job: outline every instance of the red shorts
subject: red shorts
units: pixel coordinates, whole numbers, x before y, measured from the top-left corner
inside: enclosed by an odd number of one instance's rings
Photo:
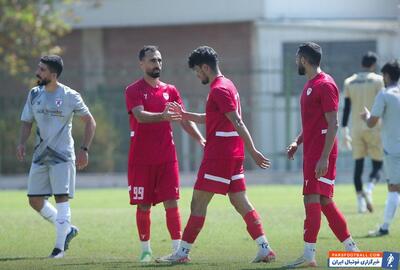
[[[331,198],[333,197],[334,190],[334,186],[336,174],[336,157],[329,159],[328,171],[324,176],[317,179],[315,176],[315,170],[318,160],[304,160],[303,167],[303,174],[304,178],[303,187],[303,195],[312,194],[319,194]]]
[[[243,165],[243,159],[221,160],[213,160],[203,160],[199,169],[197,180],[195,184],[194,189],[204,191],[225,195],[228,193],[232,193],[239,192],[247,190],[246,189]]]
[[[128,170],[128,180],[130,200],[130,204],[134,205],[139,204],[152,204],[154,205],[161,202],[169,200],[179,200],[179,173],[178,162],[174,161],[174,162],[156,165],[149,165],[133,164]]]

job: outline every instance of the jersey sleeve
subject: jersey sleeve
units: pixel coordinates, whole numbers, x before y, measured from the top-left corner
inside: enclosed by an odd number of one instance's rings
[[[129,114],[132,110],[134,108],[138,106],[143,105],[143,101],[141,97],[140,93],[137,89],[131,88],[127,88],[125,92],[126,106],[127,111]]]
[[[237,110],[237,105],[235,97],[232,94],[229,90],[222,88],[215,88],[212,92],[211,96],[216,104],[218,108],[221,113],[225,113],[235,111]]]
[[[31,90],[29,93],[25,104],[21,115],[21,121],[27,122],[31,122],[30,123],[34,121],[34,118],[32,106],[32,98],[33,92],[31,92],[36,90]]]
[[[71,104],[73,109],[74,114],[79,115],[77,116],[82,116],[90,114],[88,107],[86,105],[83,100],[81,96],[78,92],[76,92],[72,94],[72,100]]]
[[[376,86],[377,84],[376,91],[377,89],[376,94],[378,94],[383,88],[384,90],[384,83],[383,79],[379,79],[378,81],[377,79]]]
[[[345,98],[350,98],[350,95],[349,84],[348,80],[345,80],[344,83],[344,93],[343,93]]]
[[[382,117],[385,110],[385,106],[384,93],[383,91],[380,91],[376,97],[373,105],[371,111],[371,115],[377,117]]]
[[[172,97],[171,101],[173,102],[176,102],[180,104],[182,107],[183,108],[185,109],[185,106],[183,101],[180,95],[180,93],[178,89],[174,86],[173,85],[171,89]]]
[[[322,85],[320,91],[320,95],[323,112],[325,113],[327,112],[338,111],[339,97],[339,92],[337,88],[333,85],[329,83],[327,83]]]

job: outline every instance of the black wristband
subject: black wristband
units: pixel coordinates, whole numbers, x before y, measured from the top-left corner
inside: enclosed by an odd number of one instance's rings
[[[86,152],[88,152],[89,149],[86,147],[85,146],[81,146],[80,149]]]

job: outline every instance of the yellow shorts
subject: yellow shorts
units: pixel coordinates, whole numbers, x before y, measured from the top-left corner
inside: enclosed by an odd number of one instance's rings
[[[380,130],[372,129],[368,130],[352,130],[352,153],[354,159],[360,159],[369,156],[372,160],[381,161],[383,160],[383,151],[381,139]]]

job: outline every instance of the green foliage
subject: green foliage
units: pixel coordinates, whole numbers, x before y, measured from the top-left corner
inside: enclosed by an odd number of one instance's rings
[[[0,72],[6,74],[11,77],[17,77],[23,79],[28,84],[26,73],[31,72],[29,65],[32,60],[37,58],[43,54],[56,53],[61,53],[61,48],[55,44],[57,39],[64,35],[69,31],[69,27],[63,19],[67,14],[71,14],[67,4],[71,1],[43,0],[33,0],[29,1],[23,0],[0,0],[0,63]]]
[[[92,104],[88,104],[90,110],[97,123],[95,136],[92,143],[89,153],[89,164],[85,171],[107,172],[115,170],[115,151],[119,141],[116,130],[113,126],[108,114],[106,112],[103,102],[98,101]],[[75,149],[78,150],[83,139],[84,131],[84,125],[82,121],[80,121],[79,117],[74,117],[73,126],[73,135],[75,142]]]
[[[1,116],[0,121],[0,174],[21,173],[26,173],[29,169],[34,142],[35,126],[33,126],[31,135],[27,143],[26,149],[27,155],[25,161],[19,162],[16,158],[16,148],[19,137],[20,117],[24,102],[21,98],[8,98],[6,99],[0,99]]]

